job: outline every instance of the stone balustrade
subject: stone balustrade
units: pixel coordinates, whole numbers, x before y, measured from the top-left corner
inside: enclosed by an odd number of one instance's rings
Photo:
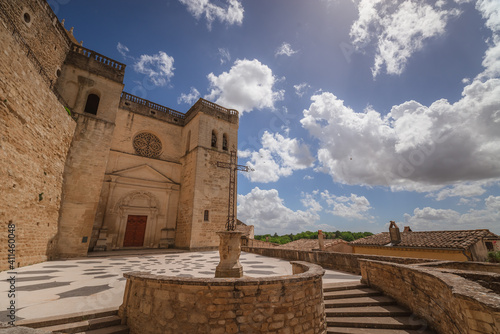
[[[83,47],[77,44],[72,44],[70,51],[66,57],[65,64],[75,66],[81,69],[97,75],[103,76],[117,82],[122,83],[124,78],[125,70],[126,65],[89,49]]]
[[[207,100],[200,98],[188,111],[186,114],[186,124],[200,111],[231,123],[238,124],[239,122],[239,114],[237,110],[232,109],[228,109]]]
[[[161,118],[167,121],[169,121],[175,124],[179,124],[183,125],[186,115],[180,112],[175,110],[141,98],[125,92],[121,94],[120,107],[142,113],[150,116],[154,114],[152,114],[152,110],[160,112],[153,115],[157,118]]]
[[[245,277],[241,278],[184,278],[153,275],[147,273],[135,272],[123,274],[127,279],[123,302],[119,312],[123,324],[128,325],[131,334],[173,333],[177,334],[190,333],[209,333],[213,334],[236,333],[296,333],[313,334],[326,332],[326,324],[322,285],[323,269],[316,265],[304,262],[292,262],[294,274],[289,276],[258,278]]]
[[[103,55],[92,50],[86,48],[82,46],[75,44],[73,44],[71,50],[76,53],[83,55],[96,61],[117,70],[124,71],[126,66],[126,65],[110,58]]]

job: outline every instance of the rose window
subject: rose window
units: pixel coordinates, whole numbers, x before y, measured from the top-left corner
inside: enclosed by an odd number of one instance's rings
[[[142,156],[154,158],[160,155],[162,149],[162,145],[160,140],[156,135],[149,133],[145,132],[139,134],[134,137],[133,142],[133,146],[137,154]]]

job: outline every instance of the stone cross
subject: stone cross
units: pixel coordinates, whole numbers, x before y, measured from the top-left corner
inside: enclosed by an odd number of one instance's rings
[[[236,208],[236,179],[237,171],[242,171],[247,172],[253,170],[247,166],[239,165],[237,163],[237,155],[236,151],[231,151],[230,162],[217,162],[217,167],[229,169],[230,170],[229,187],[228,216],[226,224],[226,231],[234,231],[236,227],[236,214],[235,216]]]

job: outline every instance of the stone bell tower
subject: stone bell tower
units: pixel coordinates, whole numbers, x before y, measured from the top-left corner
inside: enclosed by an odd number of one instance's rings
[[[85,256],[87,253],[110,149],[110,145],[115,125],[115,120],[122,90],[125,65],[76,44],[73,44],[63,65],[57,87],[62,97],[67,101],[72,114],[77,121],[77,126],[65,165],[63,189],[59,222],[59,231],[57,241],[57,252],[59,257],[66,257]]]

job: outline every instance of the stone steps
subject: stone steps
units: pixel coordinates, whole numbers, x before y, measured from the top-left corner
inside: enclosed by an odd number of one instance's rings
[[[340,299],[349,298],[362,297],[379,296],[382,294],[378,291],[373,289],[367,288],[356,288],[356,289],[337,291],[330,291],[324,292],[324,300]]]
[[[363,328],[357,328],[335,327],[329,327],[326,334],[434,334],[434,332],[417,330],[411,330],[389,329],[385,329]]]
[[[353,284],[346,283],[344,284],[325,284],[324,289],[325,308],[327,320],[327,333],[346,334],[362,334],[366,333],[377,334],[433,334],[432,331],[427,330],[426,322],[419,319],[412,315],[410,311],[398,306],[395,300],[382,294],[378,291],[358,283]]]
[[[129,329],[127,326],[123,325],[118,325],[116,326],[108,327],[104,328],[86,331],[77,333],[78,334],[127,334],[129,333]]]
[[[391,298],[386,296],[372,296],[370,297],[364,297],[342,298],[330,300],[325,300],[325,308],[351,307],[376,306],[393,305],[397,303]]]
[[[418,321],[414,320],[410,317],[388,317],[382,316],[384,317],[327,317],[327,322],[328,326],[344,327],[365,328],[393,329],[409,329],[416,330],[421,328],[422,324]]]
[[[54,317],[36,320],[24,323],[21,325],[28,327],[35,328],[52,333],[67,333],[90,334],[128,334],[129,330],[127,326],[121,325],[121,318],[117,315],[118,311],[115,309],[111,310],[92,313],[86,313],[72,316],[68,316],[64,318],[58,318]]]
[[[343,316],[348,317],[360,317],[367,316],[371,317],[404,316],[410,316],[411,312],[400,307],[395,305],[390,305],[386,306],[372,306],[350,307],[340,307],[327,309],[326,314],[327,317],[339,317]]]

